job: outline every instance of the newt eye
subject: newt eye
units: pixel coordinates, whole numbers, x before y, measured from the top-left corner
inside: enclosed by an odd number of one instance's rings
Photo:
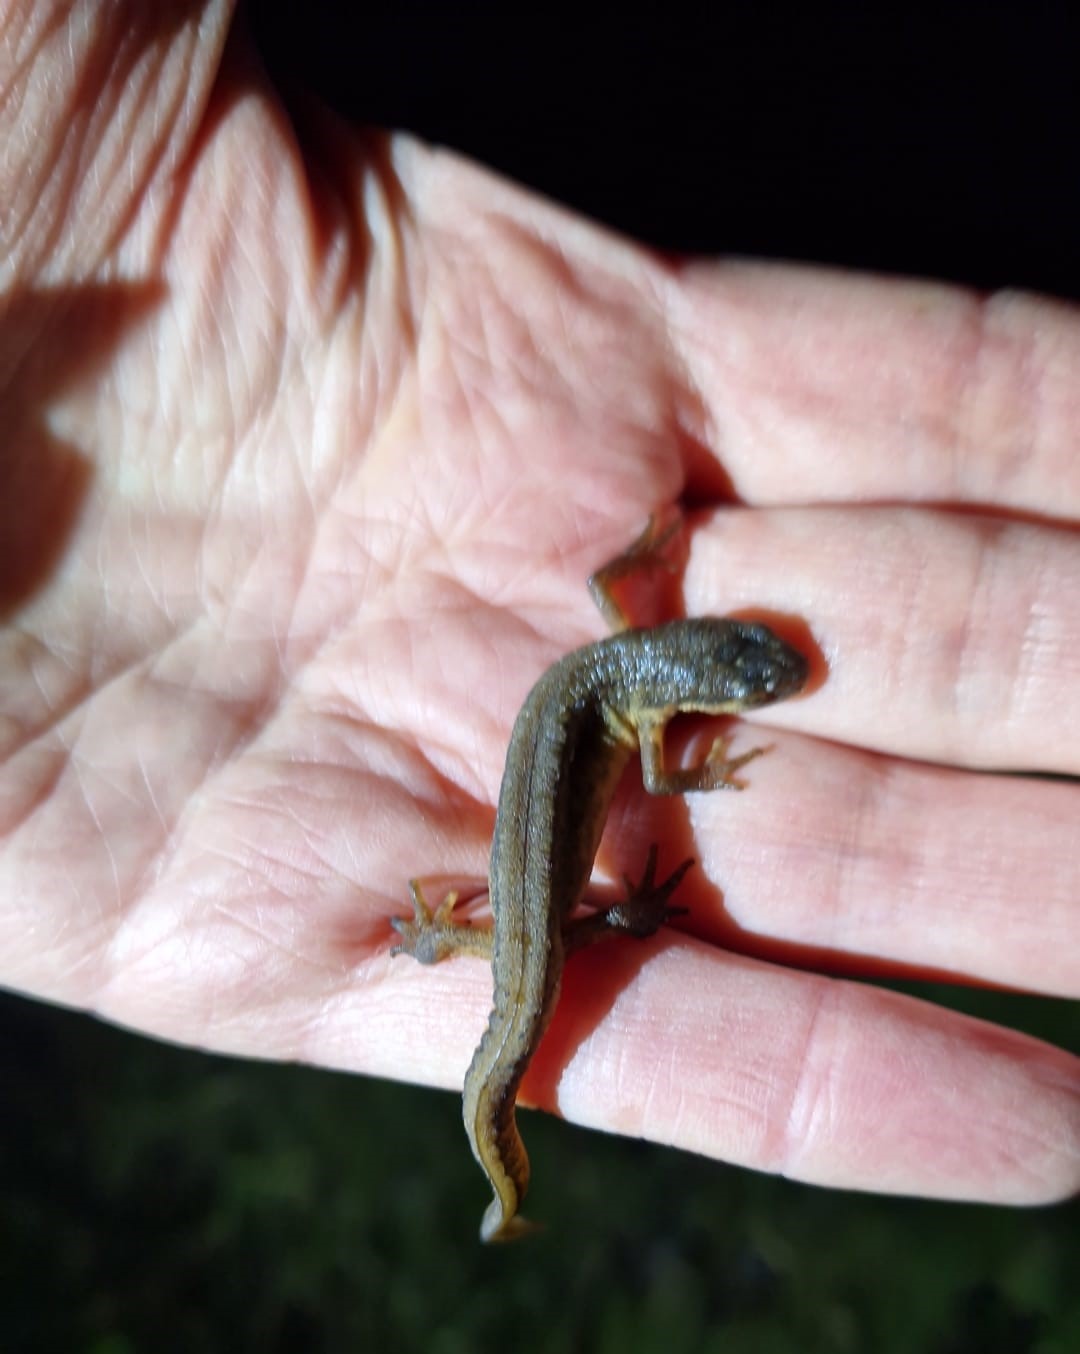
[[[800,690],[808,677],[808,662],[804,655],[789,646],[765,626],[757,624],[741,625],[729,638],[737,648],[736,654],[728,654],[727,661],[737,672],[744,688],[743,697],[747,704],[759,704],[783,698]]]

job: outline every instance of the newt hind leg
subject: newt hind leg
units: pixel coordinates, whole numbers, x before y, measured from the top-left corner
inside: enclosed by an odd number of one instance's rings
[[[563,932],[566,952],[571,953],[607,936],[626,933],[640,939],[651,936],[674,917],[686,914],[689,909],[671,906],[669,900],[685,875],[695,862],[692,858],[685,859],[663,882],[656,883],[657,847],[654,843],[650,848],[641,880],[636,884],[624,875],[623,881],[627,891],[626,898],[606,908],[569,922]]]
[[[472,954],[490,960],[492,947],[492,933],[489,927],[475,925],[468,920],[454,918],[454,910],[463,893],[456,889],[449,891],[433,912],[424,898],[421,880],[411,879],[408,884],[413,908],[413,918],[391,918],[390,923],[401,939],[390,951],[391,955],[408,954],[421,963],[430,965],[456,954]],[[464,901],[472,901],[475,892]]]

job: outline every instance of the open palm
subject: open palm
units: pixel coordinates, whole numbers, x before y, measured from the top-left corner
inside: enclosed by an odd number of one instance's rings
[[[679,895],[693,913],[685,931],[576,957],[526,1095],[571,1117],[825,1183],[1022,1202],[1065,1196],[1080,1182],[1080,1069],[1067,1052],[877,989],[805,970],[931,973],[1074,997],[1080,988],[1079,787],[985,774],[992,769],[1080,773],[1079,322],[1052,304],[776,269],[663,262],[459,161],[401,138],[360,138],[317,113],[292,127],[237,42],[222,56],[229,14],[209,4],[201,25],[42,33],[35,60],[6,68],[5,143],[33,124],[5,184],[4,443],[0,954],[6,983],[184,1043],[458,1086],[488,1009],[491,975],[474,959],[427,970],[388,955],[411,875],[483,874],[508,731],[525,692],[552,659],[603,632],[583,584],[663,504],[696,504],[684,597],[690,612],[773,611],[805,620],[825,661],[816,693],[769,714],[771,755],[749,768],[747,794],[688,799],[680,828],[701,862]],[[623,798],[605,849],[612,868],[634,872],[653,827],[640,790]]]

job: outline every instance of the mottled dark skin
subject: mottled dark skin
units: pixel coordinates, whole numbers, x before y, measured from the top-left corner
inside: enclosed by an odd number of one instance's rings
[[[392,922],[402,939],[396,950],[430,963],[457,952],[490,955],[494,980],[493,1010],[464,1082],[464,1121],[473,1152],[495,1192],[480,1227],[483,1241],[506,1240],[528,1227],[517,1214],[530,1179],[528,1157],[515,1123],[515,1100],[524,1073],[554,1012],[566,954],[602,936],[624,932],[643,937],[653,934],[675,911],[667,901],[692,862],[686,861],[660,885],[654,881],[656,849],[651,850],[641,882],[613,907],[571,920],[586,891],[610,804],[627,761],[640,747],[644,787],[655,795],[740,787],[731,777],[762,749],[728,760],[724,740],[718,739],[701,767],[667,772],[663,764],[663,729],[676,712],[730,714],[778,701],[801,690],[807,677],[807,661],[764,626],[740,621],[707,618],[675,621],[649,629],[629,629],[571,653],[552,666],[534,686],[516,720],[510,740],[499,799],[488,881],[494,923],[493,932],[454,921],[452,893],[432,915],[415,880],[411,886],[415,918]],[[621,615],[606,588],[607,581],[649,558],[657,547],[650,533],[589,583],[601,607],[617,623]]]

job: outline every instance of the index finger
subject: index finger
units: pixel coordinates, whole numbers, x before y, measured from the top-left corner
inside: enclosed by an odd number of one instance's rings
[[[725,263],[684,268],[667,302],[671,339],[704,411],[700,440],[715,450],[737,497],[761,505],[880,500],[956,502],[1070,517],[1080,511],[1080,319],[1075,308],[1047,299],[1008,291],[987,297],[942,285],[768,265]]]

